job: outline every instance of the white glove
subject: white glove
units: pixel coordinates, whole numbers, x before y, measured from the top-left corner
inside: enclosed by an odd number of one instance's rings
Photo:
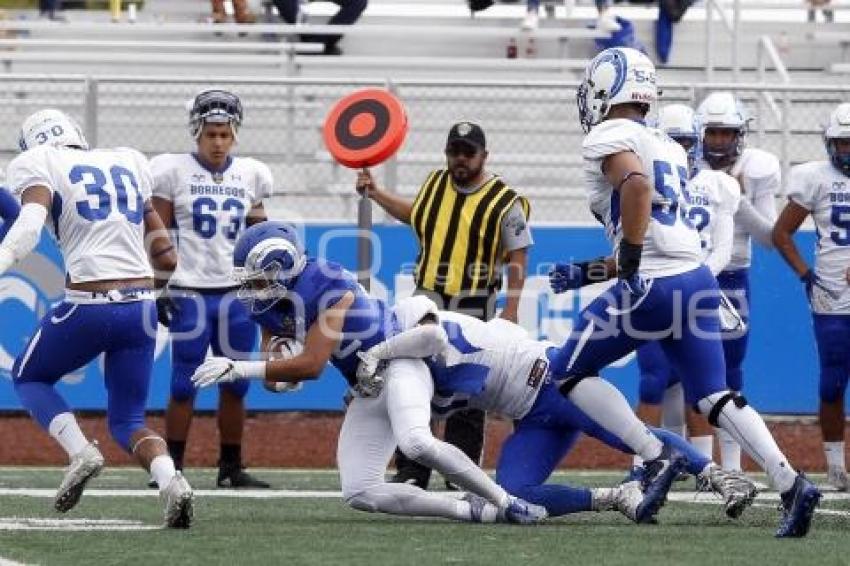
[[[358,367],[356,375],[357,382],[353,389],[362,397],[370,398],[379,396],[384,386],[384,377],[378,373],[381,368],[381,360],[363,351],[356,353],[361,361]]]
[[[257,361],[235,361],[225,357],[212,357],[204,361],[196,370],[191,378],[193,385],[199,389],[213,384],[230,382],[240,379],[261,379],[265,377],[265,362]]]
[[[282,382],[264,381],[264,385],[267,390],[276,393],[291,393],[300,391],[303,387],[303,382]]]

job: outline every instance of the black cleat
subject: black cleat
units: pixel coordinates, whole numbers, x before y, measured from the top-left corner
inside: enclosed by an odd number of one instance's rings
[[[250,474],[240,465],[235,466],[225,465],[220,467],[216,483],[218,488],[270,488],[270,484],[255,477]]]

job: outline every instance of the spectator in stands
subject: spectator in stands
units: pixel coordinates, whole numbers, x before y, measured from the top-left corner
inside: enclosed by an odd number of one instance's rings
[[[355,23],[367,7],[368,0],[329,0],[340,7],[336,14],[332,16],[328,22],[329,25],[350,25]],[[343,35],[302,35],[300,39],[305,42],[315,42],[324,44],[324,55],[341,55],[342,51],[338,44]],[[281,18],[288,24],[294,24],[298,21],[299,11],[299,0],[273,0]]]
[[[527,251],[533,242],[527,223],[530,212],[528,200],[506,185],[501,178],[485,169],[487,155],[484,132],[478,124],[461,122],[451,126],[445,149],[447,167],[430,173],[413,201],[378,187],[367,168],[359,173],[356,187],[398,220],[411,225],[419,243],[415,272],[416,293],[428,296],[442,309],[461,312],[486,321],[494,316],[496,296],[501,287],[503,262],[507,265],[507,300],[500,317],[517,323],[519,299],[526,275]],[[479,462],[483,446],[484,414],[477,410],[456,411],[446,422],[445,440],[459,447],[474,461]],[[409,459],[397,450],[396,463],[398,472],[393,481],[414,484],[424,489],[429,482],[431,470]]]
[[[609,9],[610,5],[610,0],[596,0],[595,2],[598,13],[596,28],[603,31],[610,32],[615,32],[619,31],[621,27],[614,16]],[[539,22],[539,10],[540,0],[527,0],[527,12],[521,26],[522,30],[530,30],[537,29]]]
[[[231,0],[233,5],[234,19],[236,23],[250,24],[255,23],[256,19],[255,15],[251,12],[248,6],[248,0]],[[213,23],[224,23],[227,19],[227,15],[225,9],[225,0],[211,0]]]
[[[56,12],[60,7],[60,0],[39,0],[39,17],[54,20],[65,20],[64,16],[57,14]]]
[[[808,22],[816,22],[816,13],[818,9],[822,10],[826,23],[834,23],[834,14],[833,9],[829,8],[830,0],[806,0],[806,4],[808,9]]]

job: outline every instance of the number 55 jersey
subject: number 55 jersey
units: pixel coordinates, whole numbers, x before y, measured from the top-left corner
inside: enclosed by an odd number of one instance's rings
[[[169,201],[173,204],[175,221],[178,235],[178,267],[171,279],[171,285],[198,289],[234,287],[232,276],[232,259],[235,240],[244,228],[246,217],[250,210],[271,194],[273,182],[269,168],[258,160],[242,157],[228,157],[222,168],[217,170],[208,168],[198,160],[195,154],[161,154],[151,159],[154,182],[153,195]]]
[[[639,158],[643,166],[642,172],[653,189],[650,222],[644,239],[640,271],[643,276],[651,278],[675,275],[697,268],[702,263],[701,238],[688,218],[683,190],[688,179],[687,155],[681,146],[659,130],[632,120],[611,118],[597,125],[585,137],[582,148],[585,178],[591,211],[603,225],[616,255],[622,235],[621,226],[620,193],[607,181],[601,165],[607,156],[630,151]]]
[[[812,302],[814,311],[819,314],[850,314],[850,291],[846,277],[850,264],[850,179],[839,171],[827,160],[801,164],[791,169],[788,187],[788,198],[810,212],[815,224],[817,238],[815,272],[826,292],[813,291],[823,295]]]
[[[144,246],[144,204],[151,196],[152,177],[147,160],[140,152],[128,148],[85,150],[42,145],[18,155],[7,167],[8,184],[17,195],[31,186],[43,186],[50,190],[52,200],[49,226],[62,250],[69,279],[73,283],[117,279],[146,278],[153,276]]]

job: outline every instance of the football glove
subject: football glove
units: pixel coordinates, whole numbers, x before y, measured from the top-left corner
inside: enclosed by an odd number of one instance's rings
[[[263,379],[265,375],[265,361],[237,361],[224,357],[211,357],[204,361],[195,371],[191,378],[193,385],[199,389],[213,384],[230,382],[241,379]]]
[[[164,288],[156,300],[157,318],[160,324],[169,328],[176,314],[181,310],[178,304],[169,294],[167,289]]]
[[[606,260],[605,256],[596,259],[588,261],[573,263],[556,263],[549,274],[549,278],[550,286],[555,294],[559,294],[569,290],[574,290],[595,283],[604,281],[608,279],[607,273]]]
[[[380,395],[384,385],[384,378],[379,372],[381,368],[381,360],[365,352],[361,351],[356,354],[361,360],[358,366],[356,376],[357,382],[352,389],[362,397],[376,397]]]

